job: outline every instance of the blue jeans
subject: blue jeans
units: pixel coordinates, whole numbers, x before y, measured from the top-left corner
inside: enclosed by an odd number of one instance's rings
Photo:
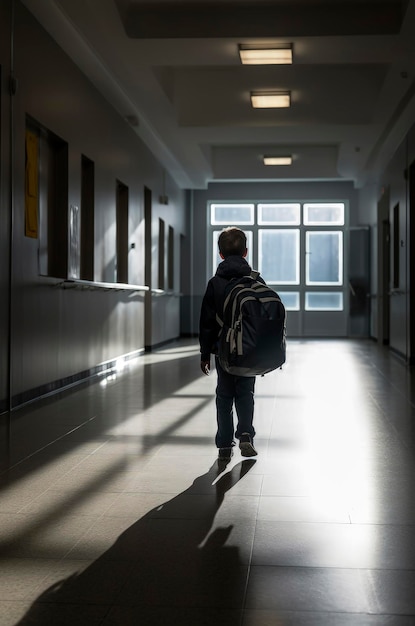
[[[231,447],[234,442],[234,434],[237,439],[243,433],[248,433],[252,438],[256,435],[253,425],[255,377],[243,377],[230,374],[224,371],[220,365],[218,357],[215,358],[217,374],[216,402],[217,414],[217,432],[215,440],[217,448]],[[235,405],[237,420],[236,432],[234,428],[233,405]]]

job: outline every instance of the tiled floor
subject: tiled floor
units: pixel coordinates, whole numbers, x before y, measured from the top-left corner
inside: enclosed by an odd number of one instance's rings
[[[9,447],[3,423],[0,525],[0,626],[21,625],[188,626],[358,626],[415,626],[415,378],[401,362],[371,341],[290,341],[285,369],[257,380],[256,419],[258,458],[243,461],[238,450],[222,475],[216,465],[214,392],[216,376],[202,377],[197,346],[192,342],[181,342],[144,357],[110,379],[97,381],[13,413]]]

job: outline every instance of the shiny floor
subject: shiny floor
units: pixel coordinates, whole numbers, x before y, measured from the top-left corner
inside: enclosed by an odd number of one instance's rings
[[[256,400],[257,458],[244,461],[238,449],[227,468],[218,468],[213,440],[215,432],[215,373],[205,378],[200,372],[197,344],[190,341],[177,342],[137,360],[117,373],[13,412],[10,433],[3,419],[0,489],[0,626],[20,625],[187,626],[356,626],[415,626],[415,380],[409,369],[387,350],[370,341],[290,341],[285,369],[257,379]]]

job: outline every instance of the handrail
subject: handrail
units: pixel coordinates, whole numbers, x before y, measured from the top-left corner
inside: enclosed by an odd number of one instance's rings
[[[181,297],[184,295],[180,292],[179,292],[169,289],[165,290],[160,288],[151,288],[151,292],[153,296],[166,296],[177,297]]]
[[[119,291],[130,291],[134,292],[143,291],[149,291],[150,287],[143,285],[138,285],[123,283],[116,283],[98,282],[80,279],[65,279],[57,283],[53,286],[65,289],[96,290],[103,290],[108,291],[112,290]]]
[[[146,292],[150,291],[153,296],[166,296],[181,297],[183,294],[170,289],[166,290],[158,288],[151,288],[145,285],[139,285],[124,283],[117,283],[99,282],[80,279],[64,279],[59,282],[52,285],[55,287],[66,289],[93,290],[101,290],[108,291],[112,290],[119,291],[142,292]]]
[[[388,295],[393,296],[407,295],[406,294],[407,292],[398,288],[392,288],[388,293]]]

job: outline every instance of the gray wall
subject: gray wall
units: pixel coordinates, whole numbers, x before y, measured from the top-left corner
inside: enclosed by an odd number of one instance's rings
[[[5,407],[5,399],[8,393],[8,344],[9,312],[9,296],[10,282],[9,278],[10,226],[10,185],[6,183],[10,178],[9,160],[8,156],[10,148],[10,113],[7,104],[9,98],[8,91],[8,69],[10,65],[10,37],[7,27],[10,17],[5,7],[0,5],[0,130],[0,255],[0,382],[0,413]]]
[[[16,2],[14,39],[15,75],[18,80],[18,89],[10,104],[6,88],[10,67],[9,49],[10,33],[8,2],[0,4],[0,62],[2,69],[1,135],[2,147],[1,179],[0,282],[2,293],[0,308],[1,345],[0,350],[0,399],[4,405],[8,389],[8,338],[11,337],[11,394],[17,403],[28,392],[70,378],[120,356],[144,349],[144,295],[114,290],[109,291],[64,289],[56,286],[59,280],[39,275],[39,240],[25,237],[24,222],[25,132],[27,115],[68,143],[68,205],[81,205],[81,156],[85,155],[95,163],[95,254],[94,281],[114,282],[115,238],[116,234],[115,189],[117,178],[129,187],[129,244],[136,244],[129,252],[129,283],[144,285],[144,186],[152,190],[152,248],[158,248],[158,218],[165,219],[166,231],[172,225],[175,236],[175,263],[174,286],[172,293],[153,299],[151,306],[154,318],[150,346],[172,339],[180,334],[179,299],[176,292],[180,290],[180,235],[186,234],[185,211],[185,193],[178,188],[130,127],[109,105],[20,3]],[[10,211],[11,169],[13,173],[13,216],[11,326],[9,334],[8,316],[9,300],[8,296],[9,216]],[[10,168],[8,131],[10,110],[14,116],[13,131],[14,159]],[[163,190],[169,195],[169,205],[159,205],[159,197]],[[151,275],[158,275],[158,255],[154,254]]]
[[[14,36],[14,73],[18,81],[18,92],[10,99],[7,81],[11,70],[10,52],[11,32],[8,2],[0,2],[1,127],[0,220],[0,411],[7,407],[9,384],[16,402],[27,393],[79,375],[121,355],[143,350],[145,345],[155,346],[180,335],[197,333],[200,306],[209,272],[207,267],[206,232],[207,220],[206,207],[208,200],[237,200],[344,199],[350,202],[350,227],[370,225],[371,257],[371,335],[377,339],[378,318],[378,203],[385,188],[389,194],[389,218],[393,229],[393,207],[399,203],[400,223],[400,285],[390,300],[390,346],[402,355],[408,356],[408,297],[411,254],[407,238],[410,213],[405,172],[415,157],[415,129],[404,138],[393,157],[376,180],[357,190],[348,182],[316,183],[274,183],[210,184],[207,190],[181,191],[128,125],[109,105],[17,0]],[[171,292],[152,297],[146,308],[151,314],[150,335],[145,339],[145,314],[144,295],[118,291],[81,291],[57,288],[58,279],[39,275],[39,241],[24,236],[24,187],[25,161],[24,140],[27,114],[68,143],[68,205],[80,205],[81,181],[80,170],[81,154],[95,162],[95,281],[113,281],[115,256],[115,180],[119,180],[129,187],[129,243],[136,245],[129,253],[129,282],[144,285],[144,186],[152,191],[151,242],[151,285],[158,287],[158,218],[174,228],[175,240],[174,288]],[[169,196],[169,205],[159,204],[159,197],[163,192]]]
[[[192,234],[192,248],[193,268],[191,277],[192,295],[190,309],[189,330],[197,334],[200,306],[209,272],[206,261],[208,254],[206,247],[207,202],[214,200],[230,201],[267,200],[335,199],[339,198],[348,200],[350,208],[350,228],[368,227],[370,266],[369,306],[370,324],[368,335],[375,339],[379,338],[379,318],[382,297],[386,297],[388,314],[385,320],[390,348],[408,360],[414,359],[415,355],[410,353],[411,337],[410,312],[410,271],[415,265],[415,251],[411,250],[409,243],[409,229],[411,214],[409,202],[407,173],[410,165],[415,159],[415,125],[399,145],[382,172],[373,177],[361,188],[355,189],[351,183],[344,182],[322,183],[278,183],[210,184],[207,190],[199,190],[192,193],[192,200],[189,212],[189,230]],[[394,206],[399,205],[399,285],[395,290],[390,282],[386,287],[384,295],[378,293],[382,270],[379,266],[384,251],[378,249],[379,224],[378,206],[383,196],[387,197],[386,215],[390,223],[391,235],[394,230]],[[393,276],[393,254],[391,254],[389,273]],[[354,252],[352,248],[348,251],[351,259]]]
[[[415,158],[415,125],[399,145],[376,183],[369,184],[359,192],[359,212],[371,227],[372,232],[371,243],[372,247],[371,254],[372,263],[371,280],[372,309],[371,334],[374,338],[382,340],[383,326],[387,325],[386,333],[389,337],[389,346],[407,360],[415,356],[410,354],[410,271],[414,264],[414,250],[411,250],[409,238],[409,228],[411,216],[411,208],[409,202],[408,171]],[[383,251],[379,247],[379,235],[382,219],[388,219],[390,224],[390,261],[389,265],[390,281],[385,287],[384,293],[380,291]],[[397,229],[399,268],[399,284],[395,288],[392,281],[394,267],[393,250],[393,233]],[[383,299],[385,299],[389,319],[381,321]],[[394,223],[396,214],[393,209],[398,206],[398,224]]]

